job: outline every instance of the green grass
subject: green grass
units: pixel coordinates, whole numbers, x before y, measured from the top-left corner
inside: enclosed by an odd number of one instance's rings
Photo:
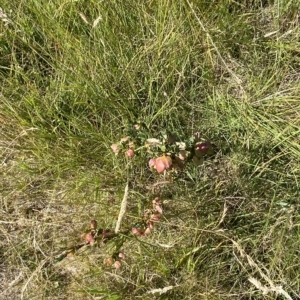
[[[300,176],[299,17],[297,0],[209,1],[128,1],[43,1],[3,1],[0,12],[0,154],[1,169],[0,198],[0,298],[17,299],[241,299],[300,299],[299,255],[300,239],[299,181]],[[137,155],[129,168],[127,160],[114,156],[109,146],[132,131],[132,125],[141,122],[148,137],[157,137],[163,129],[186,139],[198,131],[217,146],[217,154],[199,167],[189,165],[169,183],[157,185],[164,178],[149,171],[146,155]],[[131,228],[157,195],[164,202],[163,218],[149,237],[137,238],[130,234],[119,235],[98,247],[84,247],[58,262],[57,258],[63,251],[81,243],[80,236],[88,228],[91,219],[97,219],[100,228],[115,228],[127,179],[129,183],[128,209],[121,229]],[[121,249],[127,255],[122,268],[117,270],[104,264],[105,257]]]

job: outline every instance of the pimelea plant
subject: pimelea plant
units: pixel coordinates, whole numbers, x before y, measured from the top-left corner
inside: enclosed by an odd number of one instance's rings
[[[163,131],[159,133],[157,137],[148,137],[147,133],[140,124],[135,124],[131,129],[130,134],[123,137],[117,142],[112,144],[111,148],[114,154],[119,157],[122,156],[131,162],[131,166],[134,164],[136,155],[140,155],[148,160],[148,165],[151,170],[158,173],[175,172],[183,169],[187,163],[192,162],[197,165],[202,164],[205,158],[214,154],[214,148],[210,141],[203,139],[198,132],[190,138],[179,138],[172,134],[168,134]],[[159,197],[154,197],[149,207],[145,209],[139,221],[122,231],[110,229],[101,229],[97,228],[97,220],[90,220],[90,228],[81,236],[82,244],[77,245],[63,252],[59,257],[60,259],[66,256],[70,256],[76,250],[84,246],[93,247],[98,247],[113,239],[117,239],[121,236],[133,236],[143,238],[152,234],[157,223],[159,223],[163,215],[162,203]],[[106,256],[104,260],[105,265],[116,269],[120,269],[125,258],[125,254],[120,249],[126,240],[121,238],[122,242],[116,242],[118,246],[115,252]]]
[[[97,228],[97,220],[90,220],[90,228],[83,234],[81,236],[83,243],[78,245],[75,245],[69,249],[60,254],[60,259],[61,259],[67,256],[72,256],[75,251],[85,246],[96,247],[101,247],[101,245],[106,243],[110,240],[117,239],[120,234],[123,236],[128,236],[131,234],[138,237],[144,237],[149,235],[153,232],[155,224],[159,222],[161,218],[163,213],[162,204],[159,198],[155,196],[155,198],[152,202],[152,207],[145,209],[144,214],[140,221],[140,222],[134,224],[130,230],[128,229],[116,233],[111,229],[101,229]],[[118,242],[118,246],[114,253],[106,255],[106,256],[103,262],[106,266],[115,268],[116,269],[120,269],[122,266],[122,262],[126,257],[124,253],[120,249],[125,241],[125,239],[122,239],[122,243]]]
[[[143,132],[142,128],[139,124],[135,124],[130,132],[131,132],[131,136],[122,137],[119,141],[111,145],[112,152],[113,151],[117,157],[121,154],[131,159],[137,154],[144,152],[146,152],[148,157],[148,165],[150,169],[159,173],[164,173],[165,171],[178,170],[182,170],[187,163],[191,161],[197,165],[201,165],[205,158],[214,154],[214,148],[211,142],[201,137],[200,133],[197,133],[191,137],[185,138],[179,138],[172,134],[168,134],[163,131],[156,137],[149,137]]]
[[[163,212],[162,208],[162,204],[159,198],[157,196],[152,202],[152,206],[154,206],[150,209],[146,209],[144,212],[143,220],[139,223],[134,226],[131,230],[134,235],[139,236],[146,236],[152,233],[152,232],[154,228],[154,224],[158,222],[161,218]]]

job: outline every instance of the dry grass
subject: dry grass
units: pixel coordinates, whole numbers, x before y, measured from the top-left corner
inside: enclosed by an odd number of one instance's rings
[[[18,3],[5,1],[0,11],[0,78],[2,86],[0,93],[0,177],[0,299],[210,299],[266,300],[271,299],[300,299],[299,254],[300,239],[299,184],[300,169],[299,150],[299,17],[297,1],[234,1],[135,2],[68,2],[53,3],[32,1]],[[162,129],[185,138],[199,131],[215,144],[218,153],[199,167],[190,165],[173,179],[150,173],[145,155],[136,156],[131,164],[111,152],[110,145],[124,136],[132,134],[132,125],[138,122],[144,125],[144,137],[156,137]],[[149,236],[140,238],[128,233],[157,195],[163,201],[163,217]],[[100,228],[115,231],[106,243],[100,238],[94,246],[84,245],[81,235],[88,230],[91,219],[97,220]],[[120,270],[103,262],[122,251],[126,256]]]

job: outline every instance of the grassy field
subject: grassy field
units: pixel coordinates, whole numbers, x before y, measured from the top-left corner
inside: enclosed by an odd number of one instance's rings
[[[300,62],[300,20],[298,0],[217,0],[150,1],[42,0],[12,1],[2,0],[0,12],[0,255],[0,299],[28,300],[57,299],[206,299],[267,300],[300,299]],[[182,143],[198,132],[214,145],[214,155],[207,156],[200,166],[188,162],[183,170],[158,173],[147,166],[150,154],[142,150],[130,159],[123,152],[116,156],[110,146],[126,136],[141,142],[149,138],[160,138],[165,133],[175,136]],[[156,196],[160,201],[161,214],[150,235],[140,236],[131,233],[133,227],[138,227]],[[120,231],[114,234],[117,220],[122,216]],[[125,215],[120,212],[122,200],[127,202]],[[90,220],[96,220],[99,227],[90,229]],[[91,232],[95,241],[87,240]]]

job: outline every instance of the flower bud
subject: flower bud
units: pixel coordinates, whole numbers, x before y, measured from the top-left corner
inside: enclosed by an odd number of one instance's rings
[[[120,261],[116,260],[113,265],[116,269],[120,269],[122,265]]]
[[[139,228],[133,227],[132,229],[132,233],[137,236],[142,236],[143,234],[143,232],[141,228]]]
[[[94,245],[95,241],[93,234],[91,232],[89,233],[88,233],[84,235],[83,235],[82,239],[83,238],[86,243],[92,246]]]
[[[148,227],[147,227],[144,232],[144,235],[147,235],[151,234],[151,229]]]
[[[134,155],[134,150],[132,149],[128,149],[126,153],[129,158],[132,158]]]
[[[150,168],[155,168],[156,159],[154,158],[152,158],[150,159],[148,164]]]
[[[90,225],[91,230],[96,230],[97,226],[97,221],[95,220],[91,220]]]

